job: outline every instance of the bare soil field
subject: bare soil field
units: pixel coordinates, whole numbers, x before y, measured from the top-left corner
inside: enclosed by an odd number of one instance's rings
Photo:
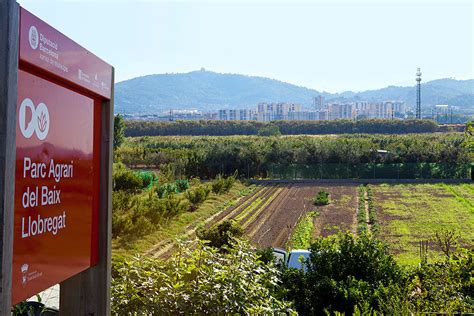
[[[242,203],[226,210],[208,226],[227,219],[234,219],[243,226],[246,235],[259,247],[284,247],[300,218],[303,214],[316,210],[320,215],[314,218],[315,225],[314,236],[327,236],[342,231],[356,231],[357,185],[319,185],[299,183],[268,185],[262,189],[256,191]],[[331,204],[317,207],[312,204],[312,199],[321,189],[330,193]]]

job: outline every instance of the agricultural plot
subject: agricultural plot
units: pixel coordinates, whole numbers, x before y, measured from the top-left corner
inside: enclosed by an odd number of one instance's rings
[[[226,220],[233,219],[243,227],[245,235],[258,247],[306,248],[311,240],[319,236],[327,236],[348,231],[357,234],[361,232],[361,225],[370,233],[387,242],[399,262],[406,264],[419,264],[419,241],[428,241],[428,260],[436,260],[441,255],[434,242],[431,238],[437,229],[455,229],[461,236],[462,246],[472,246],[474,242],[474,184],[430,184],[370,185],[366,187],[353,184],[323,184],[285,183],[281,184],[258,186],[248,194],[226,202],[227,207],[217,212],[211,212],[207,218],[201,217],[201,221],[188,226],[182,237],[194,238],[196,229],[200,227],[208,228]],[[166,258],[173,250],[173,239],[167,239],[151,248],[147,253]],[[312,198],[321,190],[329,192],[329,205],[313,206]]]
[[[374,203],[380,228],[379,237],[390,244],[391,249],[401,263],[410,264],[416,264],[420,262],[419,247],[419,241],[428,241],[428,260],[436,260],[441,255],[435,243],[431,238],[437,229],[454,229],[460,234],[462,246],[472,246],[474,242],[474,186],[470,184],[449,185],[445,184],[407,184],[405,185],[381,185],[373,186],[374,198]]]
[[[336,185],[322,186],[310,184],[290,184],[269,185],[257,190],[238,205],[229,208],[220,214],[209,226],[227,219],[232,219],[238,222],[244,229],[247,236],[259,247],[286,247],[296,225],[303,216],[310,212],[315,212],[314,227],[309,237],[322,235],[326,236],[341,231],[350,231],[355,232],[356,226],[356,216],[355,209],[357,205],[356,186],[350,185]],[[316,207],[312,203],[312,199],[321,189],[329,192],[331,201],[329,205]]]

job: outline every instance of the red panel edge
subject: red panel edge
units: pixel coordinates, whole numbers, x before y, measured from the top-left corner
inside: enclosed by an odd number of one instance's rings
[[[102,120],[102,102],[96,99],[94,102],[94,143],[93,147],[94,152],[93,156],[94,172],[94,189],[92,219],[91,254],[91,266],[97,265],[99,261],[99,228],[100,196],[100,188],[101,159],[101,142]]]

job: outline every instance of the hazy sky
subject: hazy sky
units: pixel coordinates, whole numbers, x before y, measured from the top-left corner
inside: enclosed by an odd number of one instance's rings
[[[460,79],[474,79],[474,1],[436,1],[420,0],[402,1],[290,1],[124,1],[94,0],[82,1],[18,0],[24,7],[116,67],[116,82],[148,74],[186,72],[203,68],[218,72],[264,76],[319,90],[334,92],[380,88],[389,85],[413,85],[417,65],[422,68],[423,81],[449,77]]]

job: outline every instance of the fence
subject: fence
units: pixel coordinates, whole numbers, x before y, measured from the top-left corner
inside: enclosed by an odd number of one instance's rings
[[[472,168],[470,164],[423,163],[398,163],[386,164],[376,163],[354,164],[333,164],[324,163],[312,165],[303,165],[295,164],[287,165],[275,164],[271,165],[268,171],[268,175],[269,179],[282,180],[315,179],[471,179]]]

